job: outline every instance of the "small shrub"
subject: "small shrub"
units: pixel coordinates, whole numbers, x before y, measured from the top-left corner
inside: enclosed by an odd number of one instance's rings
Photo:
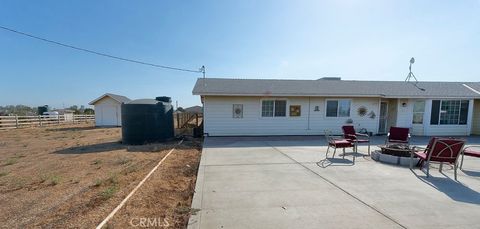
[[[200,209],[195,208],[192,208],[191,207],[190,212],[192,215],[196,215],[198,211],[199,213]]]
[[[198,211],[199,213],[200,209],[192,208],[188,206],[177,206],[175,210],[176,213],[181,214],[185,214],[189,213],[193,215],[195,215]]]
[[[12,165],[17,163],[17,159],[15,158],[11,158],[7,159],[7,161],[5,162],[5,166]]]
[[[120,165],[124,165],[130,162],[132,160],[127,157],[123,157],[125,156],[121,157],[120,157],[116,159],[115,164]]]
[[[16,179],[14,183],[15,189],[20,189],[24,188],[26,184],[26,180],[25,179],[19,178],[20,179]]]
[[[9,174],[8,172],[0,172],[0,177],[1,177],[5,176]]]
[[[102,185],[103,184],[103,180],[99,179],[96,179],[94,185],[96,187],[98,187]]]
[[[111,174],[113,175],[109,175],[111,176],[105,180],[105,183],[113,185],[117,185],[118,183],[118,176],[115,174]]]
[[[132,173],[138,171],[138,166],[134,165],[130,165],[132,166],[128,166],[125,170],[123,170],[122,174],[125,175],[129,175],[127,174]]]
[[[111,186],[109,187],[100,193],[100,196],[103,198],[101,199],[107,200],[114,196],[114,195],[117,191],[117,186]]]
[[[44,183],[44,182],[48,181],[48,184],[46,185],[53,186],[54,186],[60,183],[61,178],[59,176],[55,175],[41,175],[40,178],[40,183]]]
[[[98,159],[95,159],[92,164],[94,165],[98,165],[102,163],[102,160]]]
[[[60,177],[56,175],[54,175],[50,177],[49,180],[50,180],[49,184],[53,186],[54,186],[60,183]]]

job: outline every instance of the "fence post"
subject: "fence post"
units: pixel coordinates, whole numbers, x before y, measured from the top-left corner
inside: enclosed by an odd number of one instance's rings
[[[181,128],[180,125],[180,118],[179,113],[176,114],[177,118],[177,128]]]
[[[198,127],[199,126],[198,119],[198,113],[195,114],[196,118],[196,126]]]
[[[17,129],[19,125],[18,116],[18,115],[15,115],[16,127]]]
[[[38,115],[38,117],[39,125],[42,126],[42,120],[40,115]]]

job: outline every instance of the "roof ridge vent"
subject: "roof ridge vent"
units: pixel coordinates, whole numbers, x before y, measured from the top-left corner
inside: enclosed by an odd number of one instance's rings
[[[341,80],[341,77],[321,77],[323,78],[319,78],[318,80]]]

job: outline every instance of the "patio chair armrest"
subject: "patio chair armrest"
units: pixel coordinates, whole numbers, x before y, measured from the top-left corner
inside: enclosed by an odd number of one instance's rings
[[[413,146],[412,149],[413,150],[410,152],[414,153],[412,152],[416,151],[416,149],[424,150],[429,149],[427,147]]]
[[[346,136],[352,137],[356,137],[356,135],[354,134],[343,134]]]
[[[327,139],[329,142],[335,140],[341,140],[343,139],[343,135],[328,135]]]
[[[480,145],[471,145],[464,147],[463,151],[464,150],[470,148],[479,148],[480,150]]]
[[[360,136],[368,138],[370,137],[368,134],[356,133],[357,136]]]
[[[338,140],[344,139],[342,135],[333,135],[335,136],[331,136],[330,135],[331,139]]]

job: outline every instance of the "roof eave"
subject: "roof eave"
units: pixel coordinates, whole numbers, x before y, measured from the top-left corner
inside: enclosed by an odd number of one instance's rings
[[[90,102],[89,105],[93,105],[100,100],[106,97],[108,97],[120,103],[124,103],[124,101],[120,101],[114,97],[109,95],[109,93],[105,93],[107,94],[104,94],[96,99]]]
[[[260,94],[254,93],[250,94],[246,93],[211,93],[197,92],[193,92],[192,95],[207,96],[232,96],[238,97],[242,96],[265,97],[271,97],[275,96],[277,97],[281,96],[286,97],[370,97],[374,98],[405,99],[436,99],[434,98],[443,99],[480,99],[480,96],[454,96],[432,95],[394,95],[396,96],[388,95],[380,95],[382,94],[375,95],[369,94],[371,95],[351,94],[284,94],[280,93],[270,94]]]
[[[193,92],[192,95],[207,96],[244,96],[265,97],[279,96],[296,97],[376,97],[374,98],[382,97],[386,97],[383,95],[375,95],[369,94],[371,95],[347,94],[298,94],[278,93],[266,94],[250,93],[252,94],[246,93],[209,93],[197,92]]]

